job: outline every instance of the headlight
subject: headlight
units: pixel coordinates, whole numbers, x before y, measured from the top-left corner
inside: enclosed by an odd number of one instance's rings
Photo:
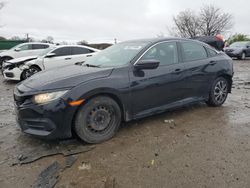
[[[38,94],[33,96],[33,101],[38,104],[42,104],[50,102],[59,98],[63,96],[67,91],[67,90],[65,91],[61,91],[48,93]]]

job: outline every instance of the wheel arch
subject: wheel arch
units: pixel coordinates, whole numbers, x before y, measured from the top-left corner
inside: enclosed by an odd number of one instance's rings
[[[31,67],[35,67],[41,70],[39,71],[43,71],[42,70],[39,66],[35,64],[32,64],[27,66]],[[20,80],[24,80],[23,79],[24,69],[20,75]]]
[[[40,66],[36,64],[32,64],[28,66],[31,67],[35,67],[40,69],[40,72],[42,70]]]
[[[5,56],[1,56],[1,59],[7,58],[14,59],[13,57],[8,55],[3,55]]]
[[[228,81],[229,85],[228,89],[228,93],[231,93],[232,89],[233,79],[232,81],[232,76],[229,75],[224,73],[225,74],[221,74],[216,77],[218,78],[219,77],[223,77],[224,78]]]
[[[129,116],[130,117],[127,111],[125,106],[124,106],[121,98],[117,93],[110,91],[104,91],[100,92],[94,91],[90,91],[86,96],[88,97],[83,97],[87,99],[86,100],[82,105],[78,106],[73,116],[71,124],[71,131],[73,135],[75,135],[74,130],[75,121],[77,114],[82,106],[83,106],[90,100],[96,97],[101,96],[105,96],[109,97],[115,101],[119,106],[121,111],[121,115],[122,121],[128,121],[130,120]]]

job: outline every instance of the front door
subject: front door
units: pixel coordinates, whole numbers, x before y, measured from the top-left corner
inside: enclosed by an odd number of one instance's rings
[[[140,60],[148,60],[152,59],[160,61],[160,64],[158,68],[153,70],[141,70],[139,71],[132,68],[129,74],[131,83],[131,90],[132,104],[133,112],[134,116],[142,116],[163,106],[177,101],[182,99],[185,95],[185,86],[186,82],[185,80],[186,74],[184,64],[179,63],[177,43],[175,42],[164,42],[156,44],[152,47],[142,56]]]
[[[62,48],[58,48],[51,52],[55,54],[55,56],[49,57],[44,56],[44,66],[45,70],[57,67],[61,67],[69,65],[71,65],[73,60],[72,57],[71,52],[71,48],[69,47],[60,47]]]

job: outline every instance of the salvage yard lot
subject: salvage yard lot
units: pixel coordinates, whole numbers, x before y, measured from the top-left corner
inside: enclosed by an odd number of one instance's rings
[[[131,187],[240,187],[249,187],[250,183],[250,88],[250,60],[245,61],[234,61],[235,72],[233,90],[225,104],[218,108],[213,108],[203,104],[197,104],[136,121],[124,124],[120,131],[113,139],[99,145],[85,145],[71,140],[54,142],[39,140],[21,133],[16,126],[13,106],[12,91],[16,83],[3,81],[1,76],[0,81],[0,177],[0,187],[28,187],[37,185],[39,174],[49,166],[57,161],[60,167],[55,176],[56,187]],[[70,165],[65,161],[73,161]]]

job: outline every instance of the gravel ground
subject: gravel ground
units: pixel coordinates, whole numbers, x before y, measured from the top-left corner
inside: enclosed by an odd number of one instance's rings
[[[185,187],[189,188],[202,187],[206,188],[227,187],[247,188],[250,184],[250,59],[245,61],[234,61],[235,73],[233,90],[225,104],[218,108],[209,107],[204,104],[198,104],[168,112],[158,115],[124,124],[116,137],[109,141],[95,146],[92,150],[76,155],[71,164],[56,175],[57,183],[55,187],[65,188],[70,187],[94,187],[98,188],[121,187],[157,187]],[[39,152],[41,147],[48,145],[57,148],[63,148],[67,141],[58,144],[36,139],[21,133],[16,126],[13,105],[12,92],[16,82],[5,82],[0,76],[0,187],[8,188],[17,187],[25,188],[34,186],[40,173],[55,161],[63,165],[68,158],[59,154],[43,158],[28,164],[12,165],[18,159],[22,160],[23,153],[29,155],[35,150]]]

